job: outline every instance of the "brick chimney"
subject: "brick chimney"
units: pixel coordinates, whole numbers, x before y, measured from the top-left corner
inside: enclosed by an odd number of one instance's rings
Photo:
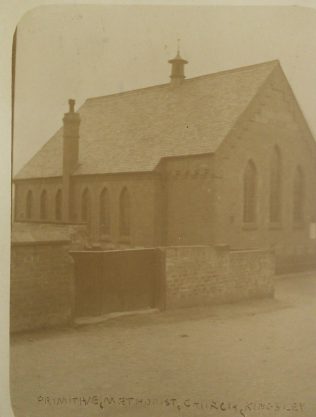
[[[72,173],[77,166],[79,157],[79,136],[80,114],[74,111],[75,104],[75,100],[69,98],[69,112],[64,114],[63,123],[63,171],[66,171],[68,173]]]
[[[79,113],[75,112],[75,100],[69,98],[69,111],[64,114],[63,123],[63,222],[69,222],[70,218],[70,201],[71,197],[70,178],[72,174],[78,165],[79,159],[79,135],[80,117]]]

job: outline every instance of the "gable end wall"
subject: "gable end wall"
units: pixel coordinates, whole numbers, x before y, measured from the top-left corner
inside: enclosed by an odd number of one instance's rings
[[[216,203],[216,242],[228,244],[235,248],[272,248],[279,254],[286,255],[312,252],[316,250],[315,241],[309,238],[309,224],[315,218],[316,210],[316,170],[315,145],[312,137],[307,137],[309,131],[293,97],[292,93],[281,71],[276,71],[255,99],[216,153],[215,163],[216,179],[215,184],[217,196]],[[243,208],[243,174],[247,163],[250,159],[254,162],[257,169],[257,221],[254,228],[246,228],[242,220]],[[272,152],[275,146],[279,148],[282,160],[281,213],[281,222],[277,225],[270,224],[269,217],[270,168]],[[302,167],[306,184],[304,204],[304,227],[298,228],[293,225],[293,181],[295,170],[298,165]]]

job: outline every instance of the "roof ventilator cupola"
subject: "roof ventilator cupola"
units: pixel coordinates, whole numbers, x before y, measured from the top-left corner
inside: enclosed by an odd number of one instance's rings
[[[182,84],[185,78],[184,71],[184,65],[188,63],[189,62],[185,60],[180,56],[179,39],[178,41],[178,45],[177,54],[175,58],[171,59],[168,61],[172,66],[170,78],[171,78],[171,85],[173,86],[177,86]]]

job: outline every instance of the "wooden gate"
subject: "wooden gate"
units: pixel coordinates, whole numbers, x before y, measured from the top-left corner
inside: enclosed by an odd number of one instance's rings
[[[135,310],[149,308],[157,306],[161,293],[161,259],[160,261],[161,254],[158,249],[143,249],[139,250],[103,251],[89,251],[71,252],[75,262],[75,317],[96,316],[112,312],[117,312]]]

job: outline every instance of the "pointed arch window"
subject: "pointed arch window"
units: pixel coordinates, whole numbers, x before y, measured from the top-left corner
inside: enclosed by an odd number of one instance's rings
[[[124,188],[121,193],[120,198],[119,207],[120,205],[120,223],[119,221],[120,228],[119,228],[121,236],[129,236],[130,234],[130,197],[127,188]]]
[[[62,219],[62,191],[63,190],[59,189],[56,194],[55,199],[55,218],[57,221],[61,221]]]
[[[101,235],[109,235],[110,233],[110,201],[108,189],[104,188],[101,193],[100,196],[100,200],[99,207],[100,211],[99,216],[100,229]]]
[[[299,165],[295,171],[294,177],[293,188],[293,222],[297,225],[304,223],[304,206],[305,190],[305,186],[304,175],[301,167]]]
[[[257,177],[256,168],[253,161],[249,160],[246,167],[244,172],[243,185],[243,219],[244,223],[256,223],[256,210],[257,188]]]
[[[29,190],[27,194],[26,201],[26,217],[27,219],[31,219],[33,214],[33,194],[31,190]]]
[[[282,171],[281,156],[279,148],[275,147],[273,151],[271,162],[270,179],[269,214],[269,218],[271,223],[279,223],[281,220],[281,209],[282,211],[281,204],[282,199],[281,192],[282,192],[281,188],[282,184],[281,185],[282,179]]]
[[[43,190],[40,196],[40,219],[44,220],[47,219],[47,191],[45,190]]]
[[[87,188],[83,191],[81,199],[81,218],[82,222],[90,224],[91,212],[91,201],[90,192],[88,188]]]

